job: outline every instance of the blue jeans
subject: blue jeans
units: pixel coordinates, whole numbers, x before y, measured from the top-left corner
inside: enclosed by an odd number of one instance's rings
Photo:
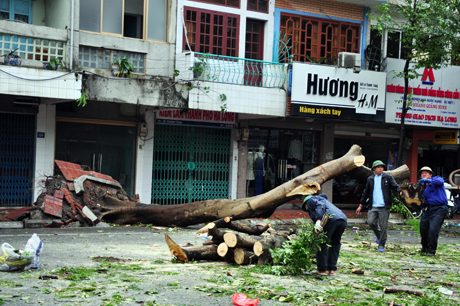
[[[317,262],[317,271],[323,271],[329,270],[336,271],[337,269],[337,263],[340,251],[341,245],[341,238],[345,229],[347,225],[346,221],[342,219],[338,219],[337,221],[325,223],[324,231],[330,242],[321,244],[321,249],[317,252],[316,256]],[[330,243],[330,247],[326,246]]]
[[[437,246],[439,235],[440,230],[446,214],[448,209],[449,208],[445,205],[441,206],[428,206],[426,211],[424,211],[421,219],[420,226],[421,241],[422,247],[422,252],[434,254],[436,253]]]

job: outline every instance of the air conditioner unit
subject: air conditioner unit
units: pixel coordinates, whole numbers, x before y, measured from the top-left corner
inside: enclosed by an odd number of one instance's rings
[[[339,67],[348,68],[361,67],[361,54],[357,53],[343,52],[339,52],[338,57],[338,65]]]

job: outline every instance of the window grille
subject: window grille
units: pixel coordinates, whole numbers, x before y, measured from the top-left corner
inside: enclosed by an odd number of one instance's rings
[[[130,60],[134,67],[134,73],[145,74],[145,54],[139,53],[135,53],[113,50],[80,46],[79,51],[79,66],[86,68],[103,69],[110,70],[112,63],[117,59],[124,56]]]
[[[1,55],[7,54],[14,50],[17,50],[13,53],[19,56],[23,59],[37,60],[47,62],[58,57],[61,61],[65,59],[66,51],[66,43],[59,41],[48,40],[28,37],[23,36],[0,34],[0,49]]]

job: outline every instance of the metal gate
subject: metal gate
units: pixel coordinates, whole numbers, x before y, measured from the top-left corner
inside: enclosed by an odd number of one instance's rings
[[[35,115],[30,115],[16,114],[0,113],[0,207],[17,207],[30,206],[32,203],[32,185],[33,179],[34,149]]]
[[[188,126],[156,125],[155,134],[152,189],[152,203],[167,205],[187,203],[209,199],[228,198],[230,152],[231,146],[231,131],[227,129]]]

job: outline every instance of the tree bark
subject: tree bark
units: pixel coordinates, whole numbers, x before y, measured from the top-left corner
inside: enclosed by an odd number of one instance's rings
[[[264,232],[271,227],[271,224],[259,224],[252,226],[242,225],[235,222],[232,222],[232,218],[226,217],[227,218],[220,219],[214,222],[208,224],[196,232],[198,233],[196,234],[209,232],[209,229],[214,228],[228,228],[241,233],[245,233],[251,235],[260,235]]]
[[[325,163],[265,193],[257,196],[233,200],[223,199],[208,200],[185,204],[166,206],[161,205],[137,204],[133,207],[131,202],[122,201],[112,196],[105,196],[106,211],[99,216],[103,221],[118,224],[133,224],[138,223],[168,226],[185,226],[217,220],[225,216],[231,216],[234,220],[261,217],[269,217],[279,205],[294,199],[299,195],[314,194],[318,191],[320,185],[326,181],[363,165],[365,158],[361,154],[361,148],[354,144],[347,154],[335,160]],[[112,209],[113,205],[119,205],[125,203],[132,207],[125,207]],[[313,187],[310,185],[318,185]]]

